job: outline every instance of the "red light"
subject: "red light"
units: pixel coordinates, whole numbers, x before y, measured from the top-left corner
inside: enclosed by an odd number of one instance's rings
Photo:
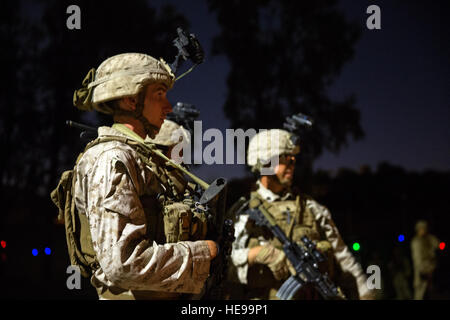
[[[442,241],[439,245],[439,249],[442,250],[444,250],[446,244],[443,242]]]
[[[6,246],[6,241],[2,241],[4,240],[0,241],[0,244],[2,248],[5,248]]]

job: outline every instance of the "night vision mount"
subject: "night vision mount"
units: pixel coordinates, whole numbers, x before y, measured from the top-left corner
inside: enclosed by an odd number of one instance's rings
[[[305,127],[309,129],[313,127],[313,122],[312,118],[301,113],[298,113],[291,116],[287,117],[286,118],[284,124],[283,123],[283,128],[292,133],[291,141],[295,144],[297,144],[300,142],[300,138],[301,130]]]
[[[186,60],[190,59],[194,65],[187,71],[175,79],[177,80],[181,78],[194,69],[195,67],[203,62],[205,56],[204,51],[200,43],[194,34],[189,34],[185,32],[182,28],[178,27],[177,29],[178,37],[173,40],[174,46],[178,49],[178,53],[175,58],[174,62],[170,65],[171,71],[175,74],[178,69],[182,64]]]

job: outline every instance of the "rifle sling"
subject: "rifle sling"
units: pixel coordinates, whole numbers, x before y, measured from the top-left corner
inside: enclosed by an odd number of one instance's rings
[[[292,219],[288,228],[287,236],[290,240],[291,239],[294,225],[296,220],[297,215],[298,217],[298,223],[301,223],[301,215],[302,211],[300,207],[300,199],[299,195],[297,195],[296,200],[295,214],[294,214]]]

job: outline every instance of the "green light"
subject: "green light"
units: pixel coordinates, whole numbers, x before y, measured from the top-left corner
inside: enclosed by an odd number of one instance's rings
[[[359,251],[360,249],[360,244],[356,242],[353,244],[353,250],[355,251]]]

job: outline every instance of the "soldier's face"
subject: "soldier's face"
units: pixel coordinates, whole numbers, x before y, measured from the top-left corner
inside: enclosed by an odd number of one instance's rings
[[[163,123],[165,118],[168,113],[172,112],[172,107],[166,96],[167,92],[167,87],[162,83],[154,83],[147,86],[144,104],[143,114],[146,119],[153,125],[160,128]]]
[[[425,236],[427,233],[427,229],[428,228],[422,227],[418,229],[417,232],[418,236],[421,237]]]
[[[295,166],[296,159],[294,155],[283,155],[279,157],[279,164],[275,167],[274,171],[277,178],[280,184],[284,186],[290,186],[292,183],[294,174]]]

